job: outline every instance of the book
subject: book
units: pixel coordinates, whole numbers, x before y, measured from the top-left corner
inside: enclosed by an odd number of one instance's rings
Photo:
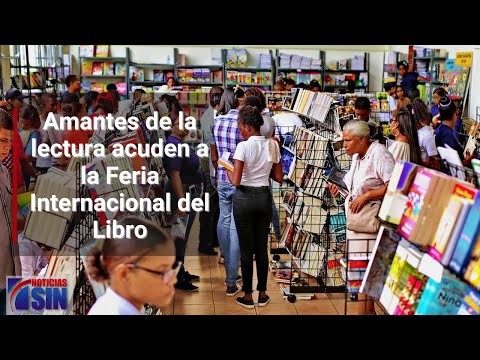
[[[20,210],[22,214],[24,220],[26,221],[27,217],[30,212],[31,200],[31,196],[33,192],[28,192],[17,195],[17,202]]]
[[[440,262],[445,266],[449,264],[458,241],[464,228],[464,224],[469,213],[471,207],[475,202],[480,203],[480,191],[464,184],[457,184],[454,189],[449,203],[445,209],[442,217],[438,226],[436,234],[429,253],[433,258]]]
[[[189,213],[185,213],[185,214],[179,216],[175,214],[172,218],[172,224],[171,228],[170,233],[174,238],[179,239],[184,239],[186,234],[187,226],[189,218]]]
[[[234,169],[234,165],[230,162],[229,158],[230,156],[230,152],[224,152],[220,158],[218,160],[218,165],[220,165],[228,170],[233,172]]]
[[[274,277],[275,281],[282,283],[289,283],[295,279],[299,277],[298,272],[290,270],[291,269],[280,269],[278,270],[277,270]]]
[[[457,315],[480,315],[480,294],[470,287],[468,289],[457,313]]]
[[[93,62],[89,60],[83,60],[82,63],[82,67],[81,74],[84,75],[92,75],[93,69]]]
[[[82,57],[93,57],[95,52],[95,45],[80,45],[79,50],[79,56]]]
[[[96,52],[95,56],[98,57],[108,57],[109,55],[109,45],[96,45]]]
[[[162,70],[158,70],[154,69],[153,72],[153,81],[162,82],[164,82],[164,74]]]
[[[333,167],[330,172],[328,176],[327,181],[336,185],[340,188],[348,193],[348,189],[343,179],[346,174],[346,172],[338,169],[337,167]]]
[[[93,64],[92,71],[92,75],[103,75],[103,63],[101,62],[94,62]]]
[[[464,274],[470,260],[472,252],[476,242],[478,242],[478,238],[480,233],[480,207],[479,203],[475,203],[470,209],[467,217],[456,245],[450,262],[450,268],[456,273],[460,275]]]
[[[115,63],[113,62],[104,62],[103,64],[104,66],[103,71],[103,75],[106,75],[111,76],[115,75]]]
[[[460,307],[468,289],[468,285],[464,283],[451,274],[447,269],[443,271],[441,282],[437,282],[431,278],[427,281],[424,291],[415,314],[418,315],[456,315]]]
[[[115,75],[124,76],[126,76],[126,67],[125,63],[119,62],[115,62]]]
[[[381,226],[371,255],[371,259],[368,264],[360,289],[360,292],[379,299],[388,275],[389,270],[396,252],[397,247],[402,237],[397,232]]]
[[[407,196],[415,175],[416,175],[417,165],[403,160],[396,161],[396,163],[384,198],[378,216],[383,220],[398,225],[405,209],[408,198]]]

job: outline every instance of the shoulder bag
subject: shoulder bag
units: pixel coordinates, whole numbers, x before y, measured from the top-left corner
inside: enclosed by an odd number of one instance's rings
[[[348,230],[360,233],[377,233],[380,227],[380,223],[377,217],[380,208],[380,204],[372,202],[368,202],[360,211],[354,214],[350,212],[350,202],[354,199],[352,198],[353,190],[353,183],[356,169],[358,165],[358,160],[355,161],[355,166],[353,170],[350,184],[349,189],[350,196],[349,201],[345,206],[346,216],[346,225]]]

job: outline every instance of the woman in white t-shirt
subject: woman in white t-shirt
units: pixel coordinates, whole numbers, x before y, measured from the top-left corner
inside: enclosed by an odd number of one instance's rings
[[[106,238],[102,248],[94,247],[87,256],[87,271],[91,278],[99,282],[109,281],[109,286],[104,295],[98,298],[87,315],[144,315],[143,309],[144,303],[160,307],[168,305],[171,301],[175,292],[174,285],[177,281],[177,274],[182,262],[175,262],[175,245],[171,236],[153,222],[139,217],[127,216],[120,221],[120,225],[125,226],[132,225],[136,226],[143,225],[147,231],[147,237],[141,238],[134,235],[129,238]]]
[[[420,99],[415,99],[412,103],[412,109],[416,122],[419,142],[421,155],[422,163],[427,166],[432,166],[436,157],[437,157],[438,153],[435,142],[434,132],[430,125],[432,116],[426,104]]]
[[[278,144],[275,140],[266,138],[260,135],[260,128],[263,123],[262,117],[257,109],[249,105],[245,105],[239,109],[238,126],[245,141],[238,144],[234,155],[235,163],[233,172],[228,170],[227,174],[230,181],[237,189],[233,199],[233,213],[239,239],[241,254],[241,264],[244,296],[236,299],[237,304],[249,309],[254,309],[252,282],[253,278],[253,255],[255,254],[258,281],[257,290],[259,291],[258,306],[266,306],[269,301],[269,297],[266,293],[267,288],[268,260],[267,243],[269,228],[272,218],[272,197],[269,185],[269,177],[280,183],[284,180],[280,162],[280,152]]]

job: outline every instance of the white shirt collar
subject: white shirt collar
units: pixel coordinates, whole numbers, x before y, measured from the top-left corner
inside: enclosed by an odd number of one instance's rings
[[[98,299],[90,311],[88,315],[144,315],[136,307],[124,298],[111,289],[111,287],[108,287],[104,295]]]
[[[262,135],[260,136],[250,136],[248,140],[250,140],[250,139],[254,141],[263,140],[267,139],[264,137],[266,136],[262,136]]]

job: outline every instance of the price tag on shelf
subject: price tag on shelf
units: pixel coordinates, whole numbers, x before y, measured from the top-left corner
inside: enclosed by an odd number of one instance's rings
[[[429,255],[425,253],[422,258],[419,265],[418,270],[421,273],[431,278],[439,283],[441,282],[444,268],[443,265]]]

